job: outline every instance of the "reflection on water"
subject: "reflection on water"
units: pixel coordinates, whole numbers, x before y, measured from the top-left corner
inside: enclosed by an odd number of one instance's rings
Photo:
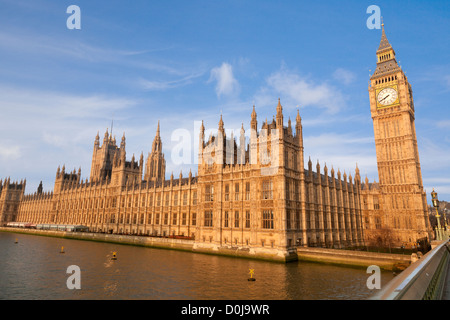
[[[365,299],[373,293],[366,286],[367,279],[370,275],[363,269],[302,262],[283,264],[252,260],[191,253],[185,252],[103,243],[0,232],[0,299],[115,299],[188,300],[249,300],[256,299],[261,300],[346,299]],[[70,274],[65,273],[70,265],[78,265],[81,270],[81,290],[69,290],[65,284]],[[381,285],[386,284],[394,276],[389,272],[382,272]],[[254,269],[254,277],[257,281],[248,281],[250,269]],[[117,260],[112,260],[113,252],[117,252]],[[63,245],[65,253],[60,252]]]

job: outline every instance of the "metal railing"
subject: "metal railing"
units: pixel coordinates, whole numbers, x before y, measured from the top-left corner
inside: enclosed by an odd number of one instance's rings
[[[441,300],[446,284],[450,279],[446,279],[450,260],[450,244],[448,240],[440,243],[433,249],[411,265],[386,285],[376,294],[369,299],[373,300]]]

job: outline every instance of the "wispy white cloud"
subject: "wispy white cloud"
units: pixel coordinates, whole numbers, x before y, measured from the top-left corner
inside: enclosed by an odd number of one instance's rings
[[[449,89],[450,91],[450,75],[446,75],[445,77],[444,75],[444,84],[446,85],[447,89]]]
[[[428,183],[445,184],[449,185],[450,187],[450,178],[444,177],[429,177],[425,179],[424,180]]]
[[[367,119],[364,115],[356,114],[349,115],[345,114],[337,114],[332,116],[324,117],[320,115],[316,117],[312,118],[303,118],[302,123],[303,127],[309,127],[324,128],[331,125],[338,123],[342,125],[347,125],[353,123],[357,123],[361,124],[367,122],[371,126]]]
[[[16,30],[0,31],[0,48],[6,52],[14,52],[27,53],[32,52],[34,57],[49,57],[71,61],[74,59],[81,62],[112,63],[116,66],[121,65],[142,70],[148,70],[180,75],[186,74],[186,72],[177,68],[168,65],[164,62],[154,63],[147,61],[149,60],[140,58],[151,53],[169,50],[173,48],[169,46],[163,47],[143,48],[137,45],[137,48],[129,48],[125,49],[121,48],[102,46],[78,39],[73,39],[72,37],[54,36],[50,36],[40,33],[33,33],[28,30],[14,29]]]
[[[111,117],[111,112],[118,113],[123,110],[134,107],[138,102],[127,98],[117,97],[107,97],[99,95],[83,96],[54,92],[7,86],[0,86],[0,108],[2,116],[2,125],[0,129],[0,135],[8,137],[12,145],[27,145],[24,147],[34,148],[34,144],[38,142],[54,146],[69,148],[97,131],[96,123]],[[3,150],[11,150],[2,152],[10,156],[19,155],[18,150],[4,147]]]
[[[442,170],[448,167],[450,156],[450,151],[447,145],[442,141],[436,139],[432,139],[422,136],[418,136],[418,143],[422,170]]]
[[[33,34],[23,31],[18,31],[14,32],[0,32],[0,48],[9,51],[33,52],[35,56],[62,56],[65,58],[73,58],[91,61],[98,61],[113,60],[120,56],[133,54],[135,51],[114,50],[91,45],[84,42],[66,38],[57,38],[51,37],[41,34]]]
[[[334,79],[343,83],[347,85],[351,83],[356,79],[356,75],[352,72],[348,70],[342,68],[338,68],[333,74]]]
[[[369,136],[365,137],[350,133],[342,134],[331,132],[327,132],[316,135],[307,135],[304,137],[305,155],[305,159],[311,158],[314,169],[318,159],[322,167],[325,162],[330,170],[332,165],[336,171],[339,167],[343,173],[344,169],[347,173],[351,172],[354,173],[357,164],[360,170],[362,178],[367,174],[371,180],[377,178],[376,154],[374,148],[374,138]]]
[[[9,161],[14,160],[20,157],[21,153],[20,148],[19,146],[13,146],[2,144],[0,144],[0,158],[4,160]]]
[[[450,120],[441,120],[437,122],[436,125],[439,128],[444,128],[449,129],[450,127]]]
[[[146,62],[139,62],[135,65],[143,70],[153,71],[161,73],[173,75],[178,76],[185,76],[187,72],[179,67],[175,67],[169,64],[159,63],[148,61],[144,61]]]
[[[366,137],[354,136],[350,134],[323,133],[317,136],[310,136],[306,139],[308,143],[316,147],[321,148],[327,148],[332,147],[336,148],[336,145],[349,145],[353,146],[356,144],[371,144],[374,142],[373,137]]]
[[[231,65],[225,62],[219,67],[216,67],[211,70],[210,77],[208,83],[215,81],[217,82],[215,90],[218,97],[225,96],[229,96],[237,94],[239,91],[239,83],[235,78],[233,74],[233,70]]]
[[[428,198],[428,204],[431,204],[431,193],[433,189],[438,193],[438,199],[441,200],[448,201],[450,200],[448,196],[450,195],[450,186],[449,184],[445,184],[441,185],[435,183],[429,182],[425,177],[424,180],[424,188]]]
[[[204,73],[203,72],[199,72],[199,73],[190,74],[180,79],[168,81],[153,81],[142,78],[141,77],[138,81],[139,86],[144,89],[144,90],[153,91],[165,90],[173,88],[187,85],[192,83],[194,79],[201,77]]]
[[[450,178],[446,177],[447,170],[450,156],[450,151],[446,142],[441,139],[433,139],[420,135],[418,138],[418,143],[420,158],[420,163],[424,187],[429,197],[429,195],[434,187],[443,199],[449,199],[450,191]]]
[[[345,100],[342,93],[336,88],[330,85],[326,82],[318,82],[313,80],[309,77],[304,76],[289,70],[283,66],[280,70],[271,74],[266,80],[267,86],[263,87],[255,96],[255,100],[259,103],[264,105],[270,100],[273,104],[273,97],[282,95],[284,99],[288,99],[288,105],[298,105],[301,107],[310,107],[322,109],[331,114],[339,112],[345,106]]]
[[[93,141],[98,130],[107,127],[111,120],[111,116],[114,111],[116,118],[122,117],[129,110],[139,105],[140,101],[112,95],[108,96],[96,95],[80,95],[9,86],[0,85],[0,110],[2,122],[0,129],[0,136],[4,137],[0,142],[0,176],[7,175],[16,179],[27,178],[28,182],[27,193],[42,180],[46,180],[46,188],[50,188],[52,179],[57,166],[64,163],[69,166],[82,167],[84,173],[89,172]]]
[[[26,114],[32,117],[26,117],[22,120],[28,119],[34,121],[40,120],[46,122],[57,120],[65,119],[94,118],[103,115],[105,111],[109,112],[130,107],[137,103],[135,101],[127,98],[99,95],[79,96],[71,94],[66,94],[58,92],[43,91],[34,89],[22,88],[0,85],[0,107],[4,121],[9,117],[13,118],[22,114]]]

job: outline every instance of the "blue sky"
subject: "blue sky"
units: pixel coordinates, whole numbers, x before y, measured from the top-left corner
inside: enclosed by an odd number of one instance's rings
[[[413,88],[417,134],[424,186],[428,194],[434,187],[442,200],[450,200],[450,110],[450,66],[449,57],[450,3],[446,1],[196,1],[126,1],[0,0],[0,178],[9,177],[13,180],[27,179],[26,193],[33,193],[42,179],[46,191],[52,190],[57,167],[64,164],[70,170],[81,167],[83,180],[89,177],[94,138],[99,130],[101,139],[114,118],[113,133],[119,141],[124,131],[127,139],[127,158],[149,152],[159,119],[167,165],[167,176],[196,171],[196,124],[203,119],[206,129],[216,130],[221,112],[226,129],[239,130],[242,123],[248,131],[252,107],[255,103],[259,126],[267,118],[272,120],[279,97],[283,106],[285,119],[294,121],[298,107],[303,119],[305,158],[353,174],[357,163],[363,177],[378,181],[372,121],[369,108],[368,80],[376,65],[376,53],[381,35],[381,30],[366,28],[369,5],[379,5],[383,17],[387,36]],[[192,163],[178,164],[171,160],[171,154],[179,143],[179,132],[190,142]],[[70,30],[66,27],[67,7],[74,4],[81,8],[81,30]]]

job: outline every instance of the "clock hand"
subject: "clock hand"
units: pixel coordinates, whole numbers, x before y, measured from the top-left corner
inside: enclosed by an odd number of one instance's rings
[[[387,95],[387,96],[380,100],[380,102],[386,99],[386,98],[390,96],[391,95]]]

